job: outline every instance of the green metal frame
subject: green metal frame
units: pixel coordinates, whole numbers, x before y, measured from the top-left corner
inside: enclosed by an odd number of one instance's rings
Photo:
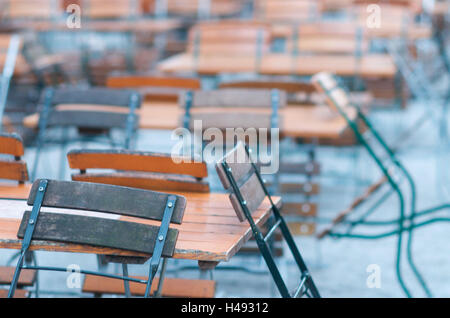
[[[332,231],[327,235],[337,238],[377,239],[392,236],[397,236],[396,269],[397,278],[403,290],[408,297],[412,296],[402,277],[401,265],[403,234],[407,232],[407,246],[406,250],[408,263],[422,288],[428,297],[433,296],[425,281],[414,263],[412,252],[413,230],[426,225],[438,222],[449,222],[450,218],[436,218],[420,222],[416,222],[417,217],[428,215],[441,210],[450,208],[450,204],[444,204],[424,210],[417,210],[416,203],[416,188],[414,180],[408,171],[399,160],[394,152],[384,140],[358,106],[351,103],[350,105],[357,111],[357,118],[353,121],[332,96],[331,94],[334,89],[343,89],[347,92],[346,88],[339,84],[339,79],[335,77],[336,82],[338,85],[332,89],[327,89],[321,84],[320,84],[328,98],[332,101],[339,113],[346,121],[354,133],[358,141],[367,151],[385,177],[392,191],[383,196],[372,208],[369,212],[364,214],[361,219],[351,223],[351,226],[346,233],[339,233]],[[399,202],[399,215],[398,219],[386,221],[367,221],[365,220],[370,214],[376,210],[378,206],[386,200],[393,192],[397,195]],[[393,231],[372,235],[356,234],[352,234],[351,230],[357,225],[382,226],[393,225],[397,225],[397,229]],[[386,153],[391,165],[388,167],[381,157],[374,150],[358,127],[357,120],[361,120],[378,144]],[[405,195],[402,190],[398,181],[395,179],[391,168],[396,168],[402,176],[404,176],[410,188],[410,203],[411,207],[408,216],[405,212]]]

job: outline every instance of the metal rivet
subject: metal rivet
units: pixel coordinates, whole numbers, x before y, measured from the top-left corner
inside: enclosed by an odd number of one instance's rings
[[[163,235],[160,235],[158,238],[159,241],[163,241],[164,237]]]
[[[173,207],[173,203],[171,202],[169,202],[168,205],[169,208],[172,208]]]
[[[244,205],[247,205],[247,203],[248,202],[244,201],[243,200],[242,205],[246,206]]]
[[[30,221],[29,219],[29,224],[34,224],[34,220],[32,218]]]
[[[229,172],[233,172],[232,171],[231,167],[227,169]]]
[[[38,187],[40,188],[38,189],[40,192],[44,191],[44,187],[40,186],[42,187]]]

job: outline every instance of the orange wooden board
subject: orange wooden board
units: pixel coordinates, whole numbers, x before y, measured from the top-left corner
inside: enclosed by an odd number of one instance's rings
[[[179,225],[172,226],[180,230],[173,258],[209,261],[227,261],[235,254],[251,236],[251,229],[247,222],[239,222],[228,198],[228,194],[212,193],[204,193],[200,194],[182,193],[187,199],[187,205],[183,223]],[[21,249],[21,240],[17,238],[17,234],[23,212],[31,209],[24,200],[14,200],[0,199],[0,248],[15,249]],[[79,245],[45,241],[34,241],[31,247],[32,250],[39,250],[116,255],[139,256],[146,256],[143,254],[139,254],[128,251],[84,245]],[[254,214],[254,219],[257,224],[261,225],[266,222],[270,214],[270,205],[267,198]],[[150,224],[159,224],[154,221],[149,221],[127,217],[120,217],[124,220],[144,222]],[[63,210],[69,213],[79,213],[87,215],[93,212],[83,211]],[[56,212],[59,210],[42,208],[43,211]],[[280,198],[274,198],[276,204],[281,204]]]

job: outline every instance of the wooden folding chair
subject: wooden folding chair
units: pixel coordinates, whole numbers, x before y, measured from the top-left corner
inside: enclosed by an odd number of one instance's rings
[[[115,142],[112,138],[111,134],[113,129],[120,129],[124,131],[124,141],[121,143],[124,148],[130,148],[134,136],[138,126],[138,116],[135,111],[141,106],[141,100],[140,95],[136,92],[128,90],[118,90],[102,88],[92,88],[86,89],[71,87],[57,89],[47,88],[41,96],[40,105],[39,130],[37,140],[37,144],[36,157],[33,168],[32,179],[34,179],[39,161],[41,149],[46,143],[51,141],[46,134],[49,129],[58,127],[63,129],[63,133],[62,140],[52,141],[55,143],[60,143],[64,147],[70,141],[67,136],[68,128],[73,127],[77,128],[79,133],[74,140],[79,141],[90,141],[103,135],[109,136],[109,142],[115,147]],[[65,153],[63,153],[64,158],[61,162],[65,162]]]
[[[27,198],[30,189],[30,185],[24,183],[29,180],[27,166],[26,162],[22,161],[22,157],[24,154],[24,149],[21,137],[16,134],[0,133],[0,154],[4,155],[13,156],[14,160],[8,159],[0,159],[0,179],[17,181],[18,185],[7,183],[0,185],[0,197],[5,198]]]
[[[72,180],[97,183],[116,185],[155,191],[186,192],[204,193],[209,192],[209,183],[203,180],[208,176],[206,162],[195,162],[193,158],[186,158],[173,156],[166,154],[121,150],[73,150],[68,153],[69,165],[71,169],[78,169],[81,173],[72,175]],[[160,294],[165,297],[214,297],[215,291],[215,282],[211,280],[196,280],[166,277]],[[124,290],[117,280],[112,280],[108,278],[98,277],[87,275],[83,285],[83,292],[93,293],[98,296],[104,294],[123,294]],[[139,295],[143,293],[143,287],[135,284],[130,287],[131,293]],[[115,172],[86,172],[91,169],[100,170],[107,169]],[[166,258],[162,265],[166,267]]]
[[[58,181],[42,179],[34,182],[27,204],[32,206],[32,211],[25,211],[17,236],[23,240],[20,255],[11,285],[8,296],[13,297],[22,269],[57,271],[67,271],[67,269],[49,266],[33,266],[24,264],[24,258],[34,240],[45,241],[52,241],[67,244],[75,244],[136,252],[139,255],[146,254],[151,256],[148,279],[140,279],[129,277],[127,263],[132,262],[145,261],[148,257],[125,257],[117,255],[109,256],[112,261],[122,263],[123,269],[123,276],[115,275],[84,270],[80,270],[80,274],[87,274],[124,280],[125,295],[130,296],[129,282],[134,282],[146,285],[144,296],[148,298],[151,294],[153,280],[159,268],[161,257],[169,257],[173,255],[179,231],[170,227],[171,223],[181,224],[187,200],[181,196],[124,187],[90,183],[67,181]],[[40,209],[44,207],[99,212],[111,216],[106,218],[87,212],[80,213],[63,211],[57,212],[44,212]],[[159,226],[143,224],[138,221],[122,221],[119,216],[126,216],[146,220],[153,220],[162,222]]]
[[[298,249],[286,223],[277,206],[273,202],[256,165],[251,158],[248,148],[240,142],[236,147],[217,163],[216,168],[218,174],[224,188],[230,192],[230,200],[237,215],[238,219],[242,222],[246,220],[250,224],[253,235],[257,243],[259,249],[268,267],[278,289],[282,297],[297,297],[305,295],[309,297],[320,297],[320,295]],[[297,266],[300,271],[300,282],[292,294],[288,289],[275,262],[269,246],[267,242],[277,229],[280,229],[289,249],[293,255]],[[265,200],[269,200],[272,206],[272,209],[275,220],[273,227],[268,230],[267,234],[264,237],[261,230],[255,223],[253,219],[252,214],[261,204]]]
[[[144,75],[129,75],[125,74],[123,75],[119,74],[109,76],[107,82],[107,86],[111,88],[126,88],[139,91],[145,99],[153,101],[177,101],[180,93],[187,90],[201,90],[201,84],[200,79],[192,77],[180,77],[154,74]]]

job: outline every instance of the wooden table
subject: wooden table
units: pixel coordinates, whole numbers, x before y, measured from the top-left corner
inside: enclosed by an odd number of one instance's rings
[[[187,205],[182,225],[172,225],[170,226],[179,229],[179,236],[177,241],[173,258],[194,260],[208,262],[217,262],[230,260],[250,237],[252,233],[248,222],[240,223],[230,202],[227,194],[217,193],[176,193],[183,195],[187,198]],[[21,249],[21,240],[16,237],[23,213],[26,209],[31,210],[24,200],[16,200],[0,199],[0,248],[7,249]],[[112,255],[137,256],[149,256],[144,254],[121,250],[83,245],[70,244],[46,241],[34,241],[29,249],[35,250],[67,252]],[[266,199],[254,214],[254,219],[257,224],[262,225],[266,222],[271,213],[269,201]],[[88,215],[92,212],[65,210],[69,213],[79,213]],[[120,216],[120,220],[135,221],[138,219]],[[147,221],[139,219],[139,222],[158,225],[156,221]],[[274,201],[277,205],[281,204],[281,198],[273,197]],[[59,211],[55,209],[43,208],[42,211]]]
[[[340,116],[330,111],[328,107],[324,105],[319,106],[315,105],[288,105],[287,107],[280,109],[280,121],[281,133],[284,137],[301,138],[323,138],[336,139],[340,137],[348,127],[347,122]],[[139,111],[140,115],[140,121],[139,125],[140,129],[150,129],[173,130],[182,126],[181,119],[184,114],[184,110],[180,107],[177,102],[170,101],[166,102],[158,102],[145,102]],[[24,126],[31,128],[37,128],[38,118],[37,113],[24,118]],[[356,118],[356,112],[352,109],[348,109],[348,115],[352,118]]]
[[[186,73],[195,72],[202,75],[216,75],[220,73],[247,73],[256,72],[265,75],[287,75],[310,76],[322,71],[334,73],[340,76],[353,76],[357,75],[366,78],[391,78],[395,77],[397,70],[395,63],[389,55],[385,54],[371,54],[365,55],[358,59],[352,55],[309,55],[294,57],[288,54],[272,53],[263,55],[258,67],[256,58],[252,56],[219,56],[211,55],[205,56],[195,59],[193,55],[186,53],[182,53],[169,58],[159,63],[158,68],[160,71],[170,73]]]

